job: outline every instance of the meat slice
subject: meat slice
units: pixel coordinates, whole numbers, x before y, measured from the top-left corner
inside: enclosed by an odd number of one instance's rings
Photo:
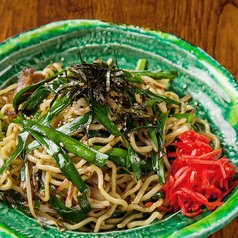
[[[22,89],[28,86],[36,83],[41,81],[45,79],[45,77],[44,75],[39,73],[35,73],[33,69],[31,68],[25,68],[22,73],[19,77],[17,84],[17,85],[14,91],[10,93],[7,99],[6,103],[12,103],[14,96]],[[13,119],[16,115],[13,109],[13,108],[5,112],[6,114],[7,116],[8,114],[9,119]]]
[[[28,86],[36,83],[45,79],[45,76],[42,74],[38,73],[34,73],[34,70],[31,68],[25,68],[20,76],[18,80],[17,85],[14,91],[9,95],[7,99],[7,103],[12,103],[12,101],[15,95],[22,89]]]
[[[102,195],[100,192],[99,188],[98,187],[98,177],[96,172],[95,172],[86,180],[84,181],[88,184],[89,184],[91,191],[91,198],[95,199],[96,200],[102,201],[106,200]]]

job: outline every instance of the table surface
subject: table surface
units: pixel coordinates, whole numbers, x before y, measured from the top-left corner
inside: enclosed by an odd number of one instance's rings
[[[96,19],[113,22],[129,24],[147,27],[171,33],[201,48],[214,58],[232,74],[238,82],[238,72],[237,68],[238,56],[238,23],[237,19],[238,13],[238,0],[138,0],[80,0],[60,0],[56,1],[48,0],[0,0],[0,42],[18,33],[55,21],[70,19]],[[238,217],[221,229],[208,238],[234,238],[238,236]]]

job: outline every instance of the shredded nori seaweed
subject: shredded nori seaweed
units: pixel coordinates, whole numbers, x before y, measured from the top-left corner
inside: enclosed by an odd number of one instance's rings
[[[66,76],[67,82],[63,84],[56,90],[56,94],[54,100],[60,95],[68,95],[75,100],[82,98],[87,98],[88,105],[90,106],[91,116],[93,111],[92,100],[95,100],[100,106],[106,105],[117,118],[126,131],[125,123],[129,114],[133,116],[134,118],[140,116],[147,117],[154,116],[142,111],[142,108],[136,108],[128,110],[129,107],[131,107],[131,102],[128,96],[128,92],[130,92],[134,95],[131,91],[131,86],[125,78],[132,76],[129,74],[124,74],[124,72],[116,66],[110,66],[105,62],[101,62],[85,63],[79,51],[79,55],[81,60],[81,64],[72,65],[66,68]],[[113,103],[116,103],[118,107],[116,109],[113,107]],[[90,124],[92,120],[92,116],[91,119]]]

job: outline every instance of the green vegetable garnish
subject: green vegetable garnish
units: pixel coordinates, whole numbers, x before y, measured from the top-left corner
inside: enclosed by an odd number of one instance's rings
[[[165,115],[161,112],[157,104],[163,103],[179,105],[182,103],[165,96],[151,92],[149,88],[145,89],[140,88],[137,83],[144,83],[142,76],[148,76],[156,79],[173,79],[178,76],[177,71],[153,71],[145,70],[147,61],[143,59],[139,61],[135,71],[128,71],[120,69],[116,63],[115,67],[103,62],[86,63],[79,52],[81,64],[68,66],[65,71],[58,72],[42,81],[21,90],[16,94],[13,100],[13,105],[15,112],[21,111],[14,122],[21,124],[24,129],[18,136],[18,144],[15,152],[8,158],[0,169],[0,175],[8,168],[13,160],[19,156],[26,162],[26,153],[41,146],[52,157],[63,174],[81,193],[77,200],[82,210],[76,210],[66,207],[62,201],[55,196],[51,196],[49,203],[54,210],[66,221],[70,223],[79,222],[87,217],[86,213],[91,210],[87,195],[88,188],[79,174],[68,154],[70,152],[91,163],[100,167],[104,166],[108,158],[124,171],[132,173],[137,180],[141,179],[143,173],[147,174],[153,170],[158,174],[158,180],[162,185],[165,181],[163,159],[164,153],[164,146],[163,129],[170,110]],[[72,135],[81,129],[85,131],[88,139],[92,137],[107,137],[111,134],[117,137],[121,137],[125,148],[114,148],[104,153],[97,151],[103,146],[101,144],[90,147],[78,141]],[[140,155],[135,151],[129,142],[127,136],[129,132],[145,128],[149,133],[157,149],[152,150],[148,158]],[[55,129],[51,127],[51,121],[68,107],[83,97],[91,110],[90,111]],[[53,98],[49,109],[45,115],[41,116],[40,105],[51,93]],[[103,131],[90,131],[89,125],[98,121],[107,130]],[[25,166],[23,165],[19,177],[20,181],[25,181]],[[122,126],[122,130],[111,120],[109,116],[115,116],[118,122]],[[142,99],[141,105],[136,104],[136,94],[140,95]],[[30,133],[34,140],[27,145],[26,141]],[[35,204],[35,210],[39,209],[40,201],[38,197]],[[185,115],[189,123],[192,119],[190,115]],[[148,107],[153,108],[153,113],[147,111]],[[179,119],[180,114],[173,115]]]
[[[88,217],[82,210],[78,210],[66,207],[64,203],[59,199],[55,196],[52,196],[49,201],[50,205],[63,219],[71,224],[80,222],[81,221]]]
[[[115,115],[123,127],[123,131],[136,130],[144,127],[137,127],[135,119],[139,117],[149,118],[158,116],[147,113],[146,108],[150,106],[155,107],[157,103],[165,102],[179,105],[181,103],[162,95],[152,93],[149,89],[145,90],[133,85],[128,81],[144,83],[141,77],[143,75],[152,77],[156,79],[167,78],[174,79],[177,75],[177,71],[149,71],[144,69],[147,62],[145,59],[139,60],[135,71],[127,71],[119,69],[117,64],[114,66],[110,66],[106,63],[102,62],[86,63],[79,52],[81,64],[68,66],[65,71],[61,71],[38,83],[23,89],[14,97],[13,103],[15,111],[18,111],[18,106],[23,103],[22,110],[22,114],[32,115],[34,120],[26,120],[23,115],[17,119],[28,132],[35,135],[37,139],[28,145],[27,151],[43,146],[56,160],[57,164],[60,164],[58,156],[65,156],[64,150],[68,150],[84,159],[101,167],[105,164],[108,156],[97,151],[79,142],[69,135],[80,129],[85,129],[89,137],[89,125],[94,121],[99,121],[107,130],[111,134],[122,137],[127,146],[127,157],[125,166],[127,170],[133,172],[136,178],[140,180],[142,173],[142,169],[140,156],[135,152],[126,138],[113,122],[109,119],[110,111]],[[79,98],[84,98],[91,109],[89,113],[79,117],[55,130],[48,126],[54,117]],[[38,120],[34,116],[38,109],[41,102],[48,96],[51,91],[54,95],[50,109],[45,115]],[[164,123],[162,118],[162,125],[153,125],[150,127],[146,126],[154,141],[158,146],[158,151],[163,151],[163,140],[161,132],[155,135],[155,131],[161,131]],[[134,105],[135,101],[135,94],[141,95],[143,99],[142,108],[128,108]],[[152,162],[153,168],[157,171],[162,171],[158,166],[158,156],[152,153]],[[22,144],[14,158],[22,151],[24,146]],[[0,170],[5,170],[10,163],[8,161]],[[119,106],[116,110],[112,105],[112,101]],[[60,149],[61,144],[65,149]],[[58,81],[52,81],[57,77]],[[65,169],[61,167],[66,175]],[[43,85],[48,82],[47,86]]]
[[[193,122],[194,114],[187,113],[183,113],[181,114],[172,114],[172,116],[180,120],[180,119],[185,118],[186,118],[186,120],[188,123],[192,123]]]

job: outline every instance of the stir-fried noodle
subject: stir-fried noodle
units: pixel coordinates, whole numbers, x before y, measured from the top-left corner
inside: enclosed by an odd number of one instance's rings
[[[23,161],[21,153],[0,176],[0,191],[5,192],[9,200],[14,197],[10,191],[14,191],[20,194],[25,201],[24,205],[28,212],[41,224],[55,225],[60,229],[66,228],[71,230],[90,231],[96,232],[128,228],[147,225],[164,216],[165,212],[159,209],[163,202],[163,197],[158,197],[150,207],[145,206],[146,201],[150,200],[164,185],[158,181],[157,171],[145,169],[140,179],[136,179],[133,173],[129,173],[121,164],[117,164],[110,153],[113,148],[117,148],[122,157],[127,154],[127,146],[122,136],[118,136],[108,133],[107,129],[99,121],[92,121],[88,128],[83,127],[74,132],[71,136],[84,144],[94,148],[100,152],[110,155],[104,166],[100,167],[68,151],[69,156],[74,165],[88,189],[87,195],[91,210],[86,213],[86,218],[72,222],[66,219],[62,219],[62,215],[57,212],[48,201],[54,196],[64,204],[64,208],[72,208],[72,211],[81,209],[77,198],[82,194],[74,184],[64,176],[53,157],[49,155],[42,146],[26,152],[26,161]],[[177,136],[186,131],[191,130],[196,123],[202,124],[205,129],[204,134],[212,140],[215,149],[220,149],[220,142],[215,135],[211,133],[209,124],[205,121],[194,116],[191,123],[184,117],[177,119],[174,114],[195,114],[195,110],[188,102],[192,97],[188,95],[180,99],[176,93],[167,91],[167,84],[169,79],[156,80],[148,76],[142,76],[143,83],[131,83],[141,89],[165,96],[179,102],[180,105],[163,102],[156,103],[159,112],[163,114],[173,111],[166,119],[162,133],[164,140],[162,160],[166,178],[171,174],[171,165],[166,155],[166,150],[175,140]],[[154,142],[144,121],[145,115],[154,115],[153,106],[148,106],[144,113],[134,118],[138,130],[126,131],[117,116],[111,111],[110,119],[118,129],[127,139],[134,150],[139,156],[138,160],[150,161],[152,150],[159,154],[158,147]],[[22,124],[13,122],[13,117],[7,112],[12,110],[12,104],[8,102],[8,95],[18,86],[14,84],[0,91],[1,120],[4,126],[0,143],[0,168],[10,155],[14,153],[19,142],[19,134],[23,129]],[[55,129],[67,124],[77,118],[90,112],[90,107],[87,101],[82,97],[74,102],[59,113],[50,123],[51,127]],[[52,92],[39,106],[40,118],[47,113],[51,106],[54,96]],[[46,78],[58,71],[62,71],[61,64],[55,63],[42,71]],[[135,94],[135,102],[127,109],[137,110],[144,106],[143,95]],[[120,98],[118,103],[110,102],[114,111],[118,111],[124,99]],[[156,117],[150,117],[152,124],[148,123],[147,126],[153,126],[156,121]],[[23,166],[25,166],[24,179],[19,178]],[[28,136],[27,145],[35,140],[33,136]],[[118,94],[114,90],[110,94]],[[59,146],[64,147],[63,143]]]

